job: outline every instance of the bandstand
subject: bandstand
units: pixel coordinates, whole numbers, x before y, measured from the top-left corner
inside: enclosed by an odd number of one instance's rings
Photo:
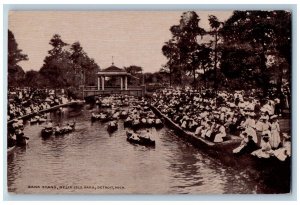
[[[109,67],[97,73],[97,86],[98,90],[100,90],[104,91],[105,89],[105,77],[119,77],[120,79],[120,90],[128,90],[128,82],[127,80],[129,76],[132,76],[123,69],[116,67],[113,62],[112,65]]]
[[[96,73],[97,82],[97,86],[85,86],[83,90],[83,97],[95,96],[97,95],[118,94],[131,95],[140,97],[144,96],[145,92],[145,86],[143,85],[128,86],[128,79],[131,78],[136,78],[129,73],[125,70],[121,68],[118,68],[113,62],[111,66]],[[112,85],[106,85],[106,79],[108,78],[112,78],[112,77],[116,78],[119,85],[115,85],[111,86]]]

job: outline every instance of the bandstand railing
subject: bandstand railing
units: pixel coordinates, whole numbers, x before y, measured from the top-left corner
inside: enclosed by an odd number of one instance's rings
[[[145,86],[129,86],[127,90],[123,89],[122,91],[119,86],[108,86],[103,90],[98,90],[96,86],[85,86],[83,90],[83,97],[95,96],[99,95],[103,95],[118,94],[127,95],[141,97],[145,95]]]

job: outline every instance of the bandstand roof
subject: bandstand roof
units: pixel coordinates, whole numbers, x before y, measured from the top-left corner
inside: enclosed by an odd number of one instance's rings
[[[116,67],[113,62],[112,65],[109,67],[102,70],[97,73],[97,75],[104,76],[130,76],[130,73],[127,73],[126,70],[125,70],[121,68]]]

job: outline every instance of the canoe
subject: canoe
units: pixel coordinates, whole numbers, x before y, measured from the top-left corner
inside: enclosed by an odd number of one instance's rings
[[[31,123],[29,124],[34,124],[38,122],[38,119],[34,118],[29,121]]]
[[[41,135],[43,138],[47,138],[51,136],[53,133],[53,129],[45,128],[41,130]]]
[[[58,131],[54,131],[54,135],[58,136],[59,135],[63,135],[68,133],[72,133],[70,132],[74,131],[74,129],[62,129]]]
[[[127,131],[126,133],[127,139],[127,141],[133,144],[143,145],[144,146],[155,147],[155,141],[147,138],[141,137],[143,136],[138,136],[139,139],[135,139],[131,138],[132,134],[132,133]]]
[[[39,121],[37,122],[42,123],[47,121],[47,118],[41,118],[37,120]]]
[[[236,147],[239,146],[242,139],[241,138],[237,136],[229,135],[227,136],[228,140],[222,142],[216,143],[210,141],[206,139],[199,137],[197,137],[194,133],[187,131],[183,130],[180,126],[175,123],[168,117],[160,112],[156,107],[152,106],[151,107],[151,108],[158,116],[163,118],[166,124],[170,126],[178,135],[180,137],[190,142],[197,147],[202,148],[206,148],[211,149],[215,151],[220,150],[223,154],[225,150],[228,154],[229,151],[231,155],[232,154],[232,150]],[[233,149],[229,149],[232,147]]]
[[[239,155],[233,154],[233,149],[237,148],[240,144],[242,139],[240,137],[232,135],[227,135],[226,137],[228,140],[221,142],[215,143],[197,136],[193,133],[188,131],[183,130],[180,126],[173,122],[170,118],[163,114],[154,106],[150,106],[154,113],[163,118],[165,123],[171,128],[172,128],[179,137],[190,143],[195,147],[200,149],[215,159],[219,159],[223,164],[233,167],[242,167],[246,169],[250,166],[256,168],[256,170],[265,170],[265,172],[272,171],[276,168],[287,173],[290,169],[290,159],[283,162],[274,157],[271,157],[267,159],[258,158],[249,154]]]
[[[107,131],[111,133],[117,130],[118,128],[118,126],[116,122],[115,125],[111,125],[111,123],[109,123],[107,129]]]
[[[74,121],[74,123],[70,125],[71,129],[62,128],[58,129],[60,130],[58,131],[54,129],[54,135],[59,136],[57,135],[62,135],[73,132],[75,130],[75,126],[76,124]]]

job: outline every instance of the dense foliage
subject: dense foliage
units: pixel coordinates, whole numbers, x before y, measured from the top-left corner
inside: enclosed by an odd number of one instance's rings
[[[266,91],[275,84],[280,92],[284,80],[289,82],[291,66],[291,13],[287,11],[234,11],[232,16],[227,21],[222,22],[212,15],[208,16],[210,28],[206,31],[198,26],[200,20],[197,14],[192,11],[184,12],[180,19],[180,24],[171,26],[170,30],[172,35],[171,39],[163,45],[162,52],[168,60],[166,64],[162,66],[162,71],[170,73],[170,84],[183,84],[178,80],[193,73],[194,79],[192,82],[194,85],[199,84],[203,86],[211,86],[216,89],[222,87],[237,89],[259,88]],[[206,43],[201,37],[206,35]],[[195,84],[196,76],[197,80]]]
[[[20,85],[24,77],[25,73],[23,69],[17,64],[20,62],[26,60],[28,60],[28,56],[27,55],[22,53],[22,50],[18,48],[18,45],[16,41],[13,33],[9,30],[8,31],[8,85],[11,86],[16,86]]]
[[[18,45],[12,32],[8,30],[8,77],[10,86],[19,86],[55,88],[68,88],[71,90],[78,89],[82,85],[95,85],[95,73],[100,69],[96,62],[88,56],[81,46],[79,42],[76,42],[71,45],[67,44],[61,39],[60,35],[56,34],[51,38],[49,44],[53,47],[48,51],[48,55],[45,57],[43,66],[41,67],[39,71],[30,70],[25,73],[18,63],[23,60],[29,60],[26,54],[22,54],[22,50],[18,49]]]

